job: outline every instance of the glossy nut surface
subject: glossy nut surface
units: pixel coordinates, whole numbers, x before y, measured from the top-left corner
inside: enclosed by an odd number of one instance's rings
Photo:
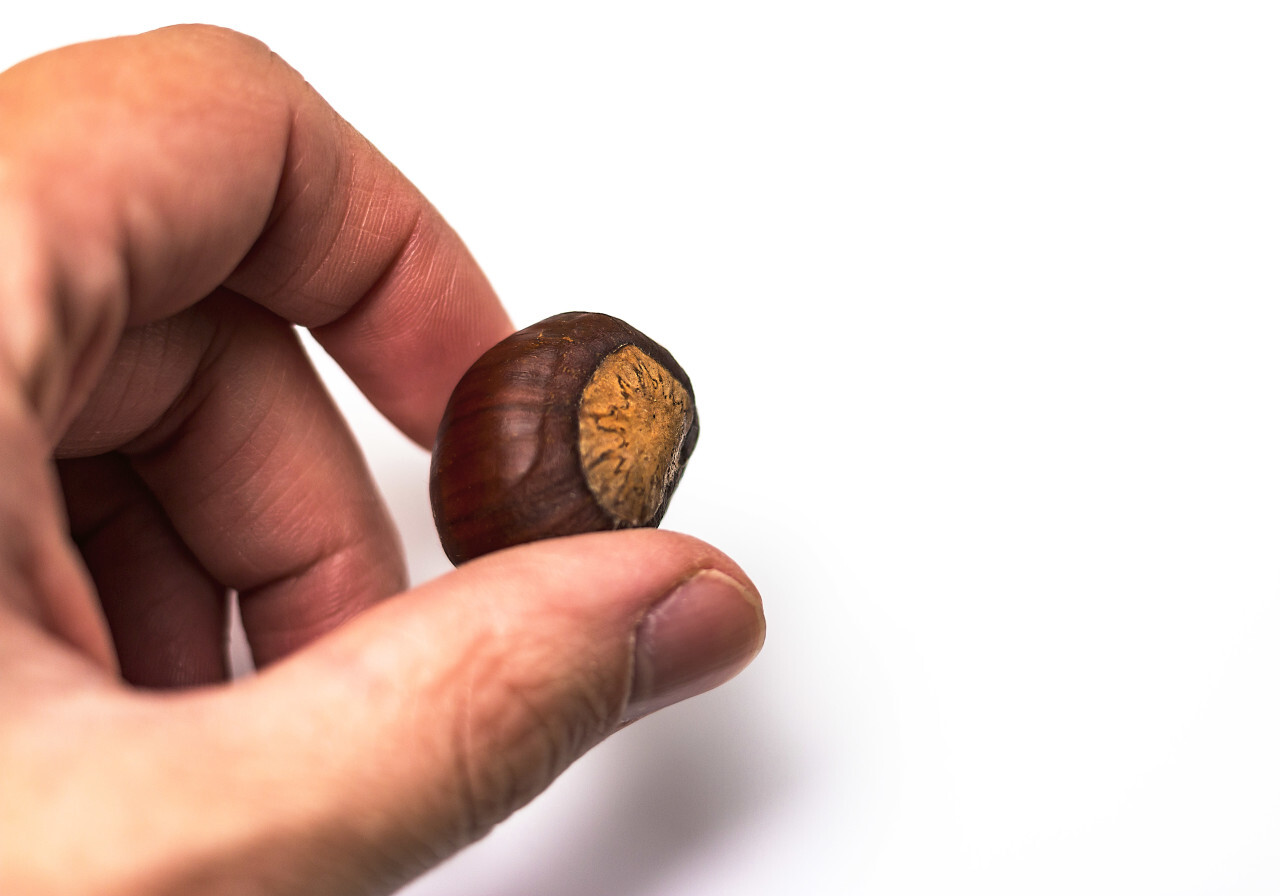
[[[445,411],[432,459],[430,494],[436,524],[446,555],[456,564],[502,548],[540,539],[600,530],[659,525],[698,437],[698,421],[690,379],[668,351],[623,321],[599,313],[573,312],[557,315],[510,336],[480,357],[459,382]]]

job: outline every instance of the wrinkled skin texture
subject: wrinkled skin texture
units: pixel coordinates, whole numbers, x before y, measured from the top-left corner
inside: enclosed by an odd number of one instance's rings
[[[716,550],[689,537],[649,530],[561,539],[499,553],[409,590],[397,536],[351,435],[308,364],[292,327],[307,326],[381,411],[417,442],[429,446],[450,389],[470,362],[512,327],[468,250],[427,201],[284,63],[251,38],[217,29],[185,27],[57,50],[0,73],[0,647],[0,831],[0,881],[0,893],[384,893],[483,834],[624,721],[725,681],[760,649],[764,623],[756,593],[740,569]],[[259,675],[227,683],[222,639],[229,592],[238,592]]]

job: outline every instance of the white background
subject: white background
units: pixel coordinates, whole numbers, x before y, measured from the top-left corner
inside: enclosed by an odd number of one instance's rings
[[[0,66],[58,44],[184,20],[224,23],[266,39],[418,184],[463,234],[521,326],[569,308],[605,311],[627,319],[669,347],[694,378],[704,433],[667,522],[719,545],[741,561],[765,593],[771,639],[757,663],[727,688],[646,720],[601,747],[494,835],[408,889],[412,895],[681,896],[712,894],[1259,894],[1280,892],[1280,26],[1268,2],[822,2],[289,4],[218,2],[22,4],[0,31]],[[443,571],[424,496],[428,457],[388,428],[326,367],[378,471],[422,579]]]

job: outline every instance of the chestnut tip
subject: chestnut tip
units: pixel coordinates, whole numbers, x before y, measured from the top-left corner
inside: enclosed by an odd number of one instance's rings
[[[437,530],[446,555],[455,565],[503,548],[542,539],[596,531],[659,525],[698,439],[699,427],[693,390],[687,374],[666,349],[622,320],[594,312],[567,312],[549,318],[513,334],[483,354],[460,379],[446,407],[432,456],[429,492]]]

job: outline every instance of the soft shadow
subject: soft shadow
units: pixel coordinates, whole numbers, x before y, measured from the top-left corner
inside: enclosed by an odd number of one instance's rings
[[[769,730],[748,688],[734,688],[645,718],[614,737],[609,746],[609,773],[590,803],[593,811],[576,814],[574,821],[555,832],[556,849],[503,855],[500,875],[490,868],[474,893],[538,896],[650,896],[665,892],[663,877],[706,854],[715,843],[734,837],[734,830],[763,814],[795,781],[794,757],[787,756],[786,739]],[[404,894],[434,892],[428,877]],[[455,879],[446,891],[457,895],[473,892]]]

